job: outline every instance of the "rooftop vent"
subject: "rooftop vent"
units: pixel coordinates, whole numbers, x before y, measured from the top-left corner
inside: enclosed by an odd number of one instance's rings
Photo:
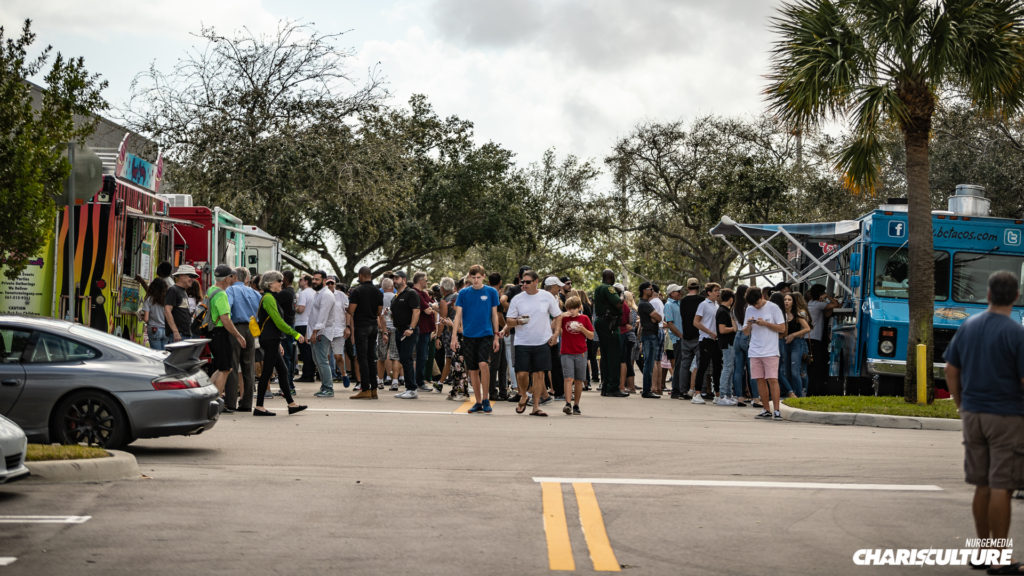
[[[950,211],[958,215],[971,216],[989,216],[990,210],[990,200],[985,197],[983,186],[965,184],[961,184],[956,187],[954,195],[949,198],[948,207]]]
[[[880,210],[891,212],[908,212],[908,202],[906,198],[887,198],[886,202],[879,207]]]

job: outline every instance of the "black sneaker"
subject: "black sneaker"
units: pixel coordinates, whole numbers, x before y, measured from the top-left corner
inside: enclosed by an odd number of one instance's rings
[[[520,394],[516,393],[516,394],[509,396],[507,399],[508,402],[518,402],[522,399],[521,398]]]
[[[715,396],[714,395],[713,393],[704,393],[701,395],[704,400],[713,400]]]
[[[569,403],[565,403],[565,404],[562,410],[564,414],[569,415],[573,413],[572,409],[572,405]]]
[[[692,395],[688,392],[681,394],[681,398],[685,400],[690,400],[692,399]]]
[[[573,406],[573,414],[576,415],[581,415],[581,413],[580,409],[578,405],[574,405],[576,406]]]

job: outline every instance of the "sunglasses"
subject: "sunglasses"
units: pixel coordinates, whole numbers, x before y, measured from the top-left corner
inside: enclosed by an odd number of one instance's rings
[[[522,285],[526,285],[531,284],[534,282],[531,280],[524,280],[519,283]]]

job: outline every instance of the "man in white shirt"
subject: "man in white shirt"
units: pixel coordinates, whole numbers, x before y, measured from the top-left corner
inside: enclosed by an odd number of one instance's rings
[[[301,334],[306,335],[311,304],[316,294],[316,290],[311,287],[312,275],[304,274],[299,281],[299,290],[296,296],[296,307],[295,328]],[[302,364],[302,372],[299,378],[294,382],[314,382],[315,365],[312,354],[311,343],[307,340],[299,345],[299,358]]]
[[[705,285],[706,298],[698,307],[694,320],[694,326],[699,330],[698,349],[698,367],[695,384],[695,389],[690,391],[693,395],[691,402],[695,404],[706,404],[701,394],[708,364],[712,364],[712,389],[708,392],[718,392],[722,369],[722,356],[717,340],[717,327],[716,318],[721,290],[720,284],[710,282]]]
[[[744,321],[744,332],[750,335],[748,356],[750,360],[751,377],[757,379],[760,397],[764,403],[764,410],[755,417],[767,420],[774,419],[781,420],[780,407],[780,396],[778,379],[779,361],[779,335],[786,331],[785,317],[777,305],[764,299],[761,289],[757,287],[751,287],[746,293],[745,298],[748,304]],[[774,412],[769,412],[769,400],[774,403]]]
[[[327,286],[334,296],[335,304],[333,311],[335,320],[332,332],[326,336],[330,337],[335,366],[334,381],[342,380],[345,389],[350,386],[345,358],[345,343],[349,335],[349,327],[351,323],[347,318],[349,299],[346,293],[336,287],[337,278],[333,275],[328,277]]]
[[[313,395],[320,398],[333,397],[334,393],[329,356],[331,352],[331,336],[336,328],[336,320],[334,312],[335,300],[332,292],[326,287],[327,275],[322,271],[317,271],[313,276],[312,288],[318,292],[309,307],[310,313],[307,329],[307,337],[311,340],[314,359],[321,383],[320,390]]]
[[[539,290],[539,277],[532,269],[522,273],[522,283],[523,291],[512,299],[506,316],[507,326],[516,328],[514,343],[516,376],[521,396],[515,412],[522,414],[525,410],[528,399],[526,391],[532,378],[534,406],[531,416],[548,416],[539,407],[545,389],[544,372],[551,370],[551,356],[549,347],[558,341],[561,329],[561,322],[551,322],[562,314],[555,297],[550,292]]]

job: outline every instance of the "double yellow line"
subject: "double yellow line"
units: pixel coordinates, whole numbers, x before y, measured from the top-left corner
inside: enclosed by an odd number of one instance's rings
[[[615,556],[610,544],[600,509],[591,483],[572,483],[578,506],[581,526],[595,571],[621,571],[621,567]],[[548,547],[549,569],[554,570],[574,571],[575,566],[566,517],[561,484],[554,482],[542,482],[543,518]]]

